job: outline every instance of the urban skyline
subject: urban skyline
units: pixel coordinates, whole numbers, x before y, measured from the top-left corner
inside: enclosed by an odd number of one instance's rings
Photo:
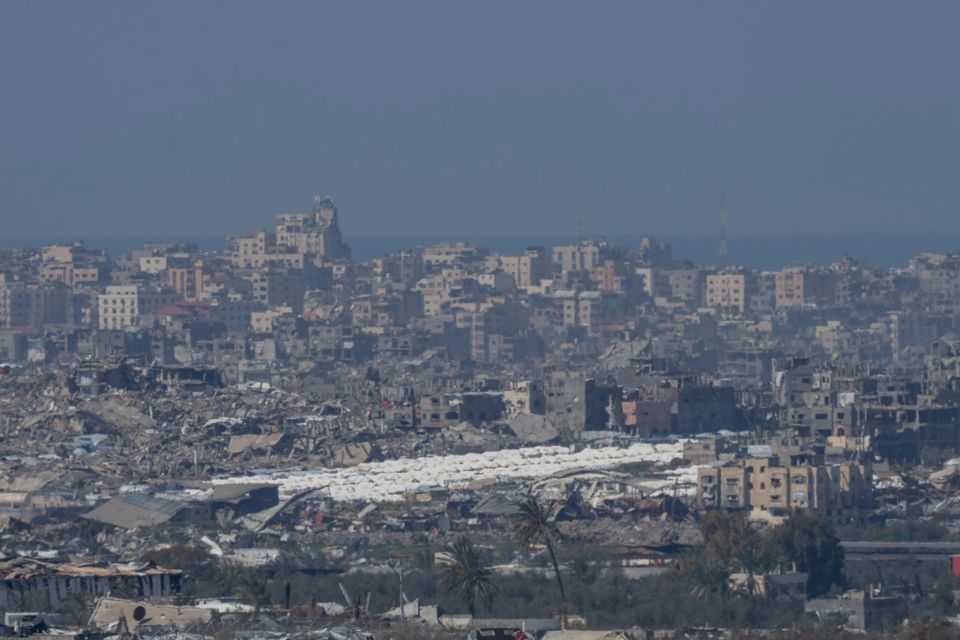
[[[960,637],[960,88],[955,80],[960,4],[937,0],[915,6],[862,0],[792,4],[577,3],[265,2],[91,2],[0,3],[0,633],[0,640],[948,640]]]

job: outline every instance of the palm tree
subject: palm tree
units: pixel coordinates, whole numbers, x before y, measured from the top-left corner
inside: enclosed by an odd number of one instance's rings
[[[758,576],[771,568],[772,560],[767,550],[763,546],[762,541],[754,529],[748,526],[742,539],[740,549],[735,558],[742,571],[747,574],[746,586],[748,596],[752,598],[757,595],[766,595],[765,588],[761,591]]]
[[[235,594],[244,601],[250,603],[254,608],[253,614],[254,618],[258,618],[260,614],[262,607],[270,604],[269,583],[267,578],[254,572],[248,572],[242,576],[235,588]]]
[[[235,561],[223,560],[219,565],[210,579],[214,586],[224,595],[236,595],[247,572]]]
[[[513,530],[514,538],[518,545],[524,548],[544,543],[548,551],[554,570],[560,593],[562,610],[566,610],[566,596],[557,558],[555,546],[562,536],[555,522],[556,515],[559,510],[560,504],[554,503],[545,507],[534,496],[529,496],[519,504],[519,513],[514,517]]]
[[[466,536],[458,538],[454,543],[445,546],[444,550],[437,555],[438,575],[439,586],[444,592],[454,595],[466,605],[471,616],[475,616],[477,602],[486,599],[493,593],[492,570],[482,559],[478,550]]]
[[[692,586],[691,593],[701,598],[710,593],[717,594],[723,601],[729,589],[730,579],[730,570],[727,562],[722,560],[708,557],[703,554],[696,554],[691,560],[689,568]]]

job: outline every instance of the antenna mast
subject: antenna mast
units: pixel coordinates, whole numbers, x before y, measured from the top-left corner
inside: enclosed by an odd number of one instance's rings
[[[719,250],[719,267],[724,268],[727,264],[727,214],[725,193],[721,193],[720,206]]]

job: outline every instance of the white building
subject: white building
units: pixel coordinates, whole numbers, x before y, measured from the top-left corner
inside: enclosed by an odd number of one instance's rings
[[[174,291],[142,289],[137,285],[112,285],[105,288],[106,292],[98,297],[99,329],[125,329],[137,326],[142,315],[153,311],[165,305],[172,304],[177,301],[177,296]]]

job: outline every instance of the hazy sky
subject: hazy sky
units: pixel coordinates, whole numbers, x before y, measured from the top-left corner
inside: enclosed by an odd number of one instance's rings
[[[0,11],[0,236],[219,236],[267,226],[277,212],[307,209],[315,192],[335,196],[348,235],[377,234],[575,232],[575,210],[584,209],[586,232],[714,232],[720,191],[728,193],[731,232],[856,230],[865,224],[885,230],[960,230],[960,2],[687,3],[591,2],[230,2],[3,2]]]

